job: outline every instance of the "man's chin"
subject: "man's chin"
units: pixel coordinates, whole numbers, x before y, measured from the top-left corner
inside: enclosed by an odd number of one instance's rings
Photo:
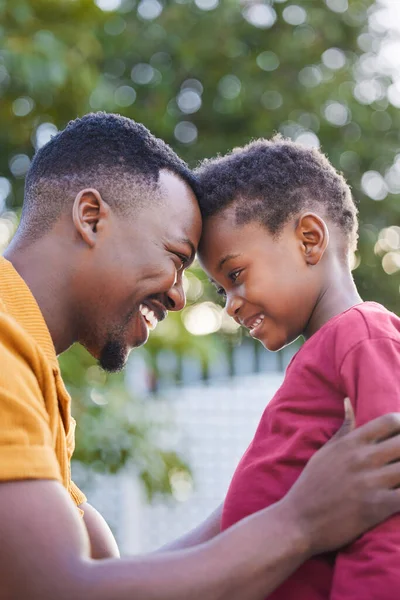
[[[133,322],[131,327],[126,327],[124,331],[116,333],[115,337],[111,335],[99,353],[90,352],[98,361],[101,368],[110,373],[114,373],[123,370],[127,362],[130,352],[135,348],[142,346],[148,341],[149,333],[149,329],[146,325],[143,318],[140,314],[139,327],[137,323]]]
[[[116,373],[123,370],[127,362],[130,350],[129,350],[121,343],[114,341],[110,341],[104,346],[98,359],[100,367],[105,371],[109,373]]]

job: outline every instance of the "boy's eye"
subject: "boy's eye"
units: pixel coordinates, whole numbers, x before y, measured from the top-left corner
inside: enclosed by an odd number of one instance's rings
[[[229,278],[234,284],[238,278],[241,272],[241,270],[237,270],[232,272],[229,274]]]
[[[226,298],[226,293],[224,289],[225,288],[219,287],[217,287],[217,294],[223,297],[224,298]]]

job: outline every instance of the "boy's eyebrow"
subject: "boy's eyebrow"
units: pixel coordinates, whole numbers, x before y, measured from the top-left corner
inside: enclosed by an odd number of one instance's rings
[[[220,272],[224,263],[230,260],[239,256],[241,255],[238,253],[236,254],[229,254],[223,257],[218,263],[217,267],[217,271]]]

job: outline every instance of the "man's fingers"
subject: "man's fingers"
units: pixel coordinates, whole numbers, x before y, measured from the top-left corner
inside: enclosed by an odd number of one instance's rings
[[[396,462],[379,468],[373,475],[371,473],[371,478],[373,477],[380,485],[389,490],[392,489],[399,488],[400,484],[400,462]],[[399,497],[399,503],[400,501],[400,495]],[[399,508],[400,510],[400,503]]]
[[[400,489],[393,489],[388,491],[384,494],[380,500],[381,506],[385,506],[388,512],[386,517],[388,518],[396,513],[400,512]]]
[[[400,434],[396,435],[383,441],[381,441],[377,444],[371,447],[371,455],[373,458],[374,464],[383,465],[391,463],[396,461],[400,461]]]
[[[378,442],[394,436],[400,433],[400,413],[388,413],[369,422],[361,426],[351,433],[351,436],[359,442]],[[400,460],[400,448],[397,458]]]

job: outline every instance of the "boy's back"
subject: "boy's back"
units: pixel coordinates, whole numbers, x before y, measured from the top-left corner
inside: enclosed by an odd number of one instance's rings
[[[349,396],[353,404],[358,426],[381,414],[400,410],[400,319],[376,303],[367,302],[355,306],[330,320],[305,343],[288,367],[284,383],[266,409],[253,440],[238,466],[227,495],[222,520],[223,529],[261,508],[279,501],[291,487],[314,452],[325,443],[340,426],[343,420],[343,397]],[[396,516],[367,534],[336,555],[323,556],[310,560],[303,566],[269,598],[287,600],[357,600],[394,600],[400,593],[400,516]],[[335,477],[334,464],[331,477]]]

